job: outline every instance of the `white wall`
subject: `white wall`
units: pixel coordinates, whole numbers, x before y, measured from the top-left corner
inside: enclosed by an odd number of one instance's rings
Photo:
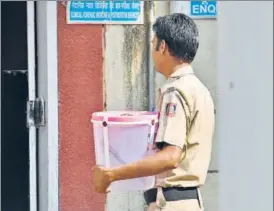
[[[218,54],[219,54],[218,76],[219,94],[219,123],[218,137],[220,140],[219,156],[220,166],[220,190],[219,194],[220,202],[220,211],[241,211],[245,210],[252,211],[273,211],[273,175],[273,2],[261,1],[248,2],[240,1],[222,1],[220,4],[218,24],[219,40]]]

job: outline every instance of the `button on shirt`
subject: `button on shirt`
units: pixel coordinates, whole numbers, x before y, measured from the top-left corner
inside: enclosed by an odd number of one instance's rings
[[[155,141],[156,146],[160,148],[166,144],[172,145],[180,147],[183,151],[181,162],[177,168],[156,176],[156,186],[169,187],[173,186],[188,187],[196,187],[204,184],[209,166],[211,156],[212,144],[215,120],[213,101],[209,91],[205,86],[195,75],[191,66],[184,66],[175,71],[168,79],[164,85],[160,90],[160,95],[158,107],[159,114],[159,126]],[[197,111],[196,118],[188,137],[188,142],[186,142],[187,132],[187,117],[193,118],[193,117]],[[183,94],[184,98],[175,90],[180,90]]]

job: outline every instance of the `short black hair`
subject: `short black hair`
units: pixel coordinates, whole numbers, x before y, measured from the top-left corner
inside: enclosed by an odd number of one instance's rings
[[[172,56],[177,58],[183,60],[183,62],[191,63],[195,57],[199,45],[198,34],[199,36],[198,29],[195,23],[191,18],[184,14],[180,13],[175,13],[157,18],[153,26],[153,30],[158,38],[157,49],[155,50],[159,50],[159,47],[162,40],[164,40],[166,43]]]

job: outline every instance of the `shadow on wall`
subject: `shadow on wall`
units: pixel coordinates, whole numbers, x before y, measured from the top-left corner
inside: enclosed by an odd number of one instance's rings
[[[124,75],[124,88],[126,91],[126,103],[127,101],[126,109],[136,109],[137,105],[141,105],[144,107],[141,109],[148,109],[148,74],[148,54],[146,45],[147,41],[147,29],[145,25],[143,26],[124,26],[124,32],[125,40],[124,40],[122,56],[123,62],[125,68]]]

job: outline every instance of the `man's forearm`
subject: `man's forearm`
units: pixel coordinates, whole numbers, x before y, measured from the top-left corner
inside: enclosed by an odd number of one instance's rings
[[[131,179],[140,177],[151,176],[159,174],[175,168],[176,168],[177,165],[180,159],[181,151],[180,149],[172,148],[171,146],[171,148],[161,151],[152,156],[147,157],[142,160],[138,161],[134,163],[125,165],[117,168],[109,169],[108,171],[111,181],[116,181],[120,180]]]

